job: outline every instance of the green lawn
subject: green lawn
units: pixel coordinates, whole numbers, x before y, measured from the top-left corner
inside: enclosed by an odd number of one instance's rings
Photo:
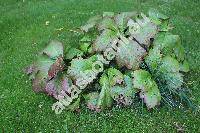
[[[112,11],[116,12],[125,11],[140,10],[145,13],[152,7],[157,9],[167,15],[170,16],[175,27],[173,32],[180,35],[191,67],[191,71],[185,75],[185,80],[193,95],[192,100],[200,106],[200,76],[200,0],[142,0],[141,5],[138,6],[136,0],[0,0],[0,131],[7,132],[11,131],[20,132],[67,132],[131,132],[177,132],[177,126],[182,126],[186,132],[196,133],[200,131],[200,113],[194,113],[189,110],[170,109],[165,106],[153,111],[148,111],[140,105],[134,105],[129,108],[115,108],[98,113],[90,112],[85,106],[81,107],[81,112],[78,114],[65,111],[61,114],[57,115],[50,109],[55,100],[43,94],[37,94],[32,91],[31,83],[23,72],[23,69],[31,63],[41,49],[42,50],[49,40],[56,39],[64,43],[66,52],[71,47],[77,47],[78,36],[69,30],[80,26],[85,23],[88,18],[96,14],[100,14],[104,11]],[[50,22],[48,26],[45,25],[46,20]],[[58,28],[64,28],[60,32]]]

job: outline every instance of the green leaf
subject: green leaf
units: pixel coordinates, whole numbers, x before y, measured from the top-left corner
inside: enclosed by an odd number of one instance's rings
[[[100,37],[99,35],[93,45],[93,50],[97,52],[97,51],[101,52],[99,51],[104,51],[108,48],[111,48],[112,43],[119,38],[117,38],[117,33],[111,30],[105,30],[101,33]]]
[[[67,53],[65,57],[65,58],[70,60],[76,57],[81,57],[83,54],[84,53],[80,50],[75,48],[71,48]]]
[[[107,29],[112,30],[116,32],[117,31],[117,27],[115,23],[114,19],[113,19],[109,17],[105,17],[107,18],[103,18],[103,19],[98,25],[98,29],[99,31],[104,30],[109,30]]]
[[[91,42],[92,41],[90,37],[85,35],[80,41],[81,42]]]
[[[103,12],[103,17],[113,17],[114,16],[114,12]]]
[[[155,38],[154,45],[155,47],[159,47],[159,48],[164,56],[168,55],[176,57],[178,60],[179,61],[183,61],[185,57],[184,57],[185,55],[183,46],[181,45],[181,41],[179,36],[177,35],[173,35],[169,33],[165,33],[163,34],[159,34],[156,39]]]
[[[130,40],[126,41],[128,42],[119,41],[118,46],[118,48],[116,54],[116,58],[117,64],[121,67],[125,66],[129,69],[131,69],[135,70],[139,68],[140,63],[141,63],[143,58],[146,54],[146,53],[145,49],[140,46],[137,42]]]
[[[118,70],[114,68],[109,68],[107,71],[107,73],[109,81],[111,87],[117,84],[121,84],[123,80],[124,77],[122,73]]]
[[[87,53],[90,45],[90,43],[84,43],[80,45],[80,50],[84,52],[85,53]]]
[[[127,23],[130,18],[135,17],[137,16],[136,12],[122,12],[118,14],[117,14],[114,19],[115,21],[115,22],[120,30],[121,31],[123,32],[127,26]]]
[[[99,15],[97,16],[95,16],[91,18],[87,21],[86,25],[82,26],[81,25],[81,30],[87,32],[92,28],[95,26],[96,26],[96,24],[103,18]]]
[[[118,104],[123,103],[121,104],[127,105],[131,105],[133,103],[133,99],[135,96],[136,91],[133,86],[132,79],[128,76],[125,75],[124,78],[124,85],[122,86],[116,85],[111,88],[111,95],[114,100],[117,101]]]
[[[140,91],[140,96],[143,100],[144,98],[144,104],[145,102],[148,109],[153,108],[157,105],[159,105],[159,104],[161,100],[161,95],[157,85],[155,81],[151,78],[151,74],[148,72],[144,70],[136,70],[135,72],[134,70],[133,77],[133,81],[134,87],[140,90],[141,92]]]
[[[81,58],[77,58],[73,59],[70,63],[72,64],[69,67],[67,72],[72,79],[76,81],[79,79],[84,79],[89,80],[86,78],[91,78],[93,79],[97,77],[95,76],[99,73],[95,73],[91,70],[93,70],[92,68],[93,64],[97,61],[97,55],[93,55],[95,56],[92,56],[86,59]],[[88,74],[90,75],[87,75]]]
[[[179,67],[179,63],[176,59],[169,56],[165,56],[162,60],[162,64],[159,69],[160,69],[161,72],[166,73],[170,73],[170,72],[174,73],[179,72],[180,68]]]
[[[168,31],[172,29],[173,29],[173,27],[169,22],[169,20],[164,20],[166,21],[162,21],[162,22],[159,26],[159,31],[167,32]]]
[[[184,59],[183,63],[180,64],[180,71],[187,72],[189,71],[189,63],[185,60]]]
[[[150,9],[148,15],[149,13],[149,16],[153,21],[154,22],[157,24],[161,24],[162,23],[161,20],[165,20],[170,18],[169,17],[159,12],[157,11],[159,10],[154,9]]]
[[[51,41],[42,52],[50,57],[50,58],[54,59],[60,56],[63,56],[63,47],[62,43],[61,43],[57,41]]]
[[[100,92],[97,104],[97,107],[101,109],[107,108],[112,106],[113,100],[110,94],[110,88],[111,90],[108,77],[104,74],[103,74],[100,79],[100,85],[102,88],[101,87],[101,92]]]
[[[150,49],[148,54],[145,58],[145,62],[146,62],[149,68],[152,72],[157,69],[160,64],[162,60],[162,55],[160,49],[157,47]]]
[[[78,109],[79,109],[80,103],[80,97],[76,99],[73,103],[68,106],[67,106],[66,110],[74,111]]]
[[[174,58],[169,56],[167,56],[163,58],[162,63],[159,69],[158,74],[160,75],[161,79],[165,81],[168,88],[171,89],[176,89],[180,87],[183,83],[183,78],[181,73],[179,73],[180,69],[178,61]]]

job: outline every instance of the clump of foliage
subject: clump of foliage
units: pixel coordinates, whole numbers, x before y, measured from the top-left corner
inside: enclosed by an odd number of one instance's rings
[[[183,77],[184,72],[189,72],[189,66],[185,58],[184,48],[181,44],[181,40],[178,35],[174,35],[170,32],[172,28],[168,17],[153,9],[149,11],[148,16],[134,12],[123,12],[121,13],[105,12],[101,15],[90,18],[85,25],[80,27],[82,33],[79,48],[72,48],[64,55],[63,46],[59,41],[51,41],[43,51],[38,56],[36,61],[27,69],[27,73],[29,74],[32,81],[34,91],[39,92],[44,92],[57,99],[63,96],[62,92],[64,92],[71,97],[72,91],[71,86],[76,85],[83,79],[87,80],[87,84],[82,87],[82,91],[77,98],[73,99],[67,109],[73,110],[77,109],[82,102],[86,103],[88,108],[92,110],[99,111],[107,108],[111,108],[114,105],[125,106],[129,106],[136,102],[135,98],[140,98],[146,105],[148,109],[154,108],[162,103],[166,103],[171,106],[179,106],[185,103],[191,103],[188,97],[188,92],[184,84]],[[100,60],[102,62],[102,66],[103,71],[96,72],[95,74],[91,74],[95,62]],[[109,60],[105,60],[108,49],[113,51],[116,55],[109,55]]]

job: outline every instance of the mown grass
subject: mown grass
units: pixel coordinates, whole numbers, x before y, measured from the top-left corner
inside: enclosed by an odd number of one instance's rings
[[[83,106],[79,114],[64,111],[61,115],[56,115],[51,109],[51,105],[56,101],[44,94],[37,94],[32,91],[30,82],[27,76],[23,74],[23,69],[32,62],[36,55],[46,44],[49,40],[56,39],[64,42],[66,52],[70,47],[77,47],[78,36],[69,31],[85,23],[88,18],[96,14],[100,14],[104,11],[112,11],[116,12],[125,11],[139,10],[145,13],[150,8],[155,8],[171,17],[175,28],[173,32],[180,35],[191,67],[191,71],[185,75],[185,81],[191,90],[193,95],[192,99],[199,107],[200,103],[200,75],[200,20],[200,0],[141,0],[141,4],[139,7],[136,0],[59,0],[0,0],[0,130],[4,132],[14,131],[19,132],[70,132],[176,132],[179,126],[183,127],[186,132],[200,132],[200,117],[198,112],[194,113],[189,110],[169,109],[165,106],[155,110],[149,111],[139,105],[134,105],[129,108],[115,108],[98,113],[91,112]],[[51,23],[47,26],[45,24],[46,20]],[[58,28],[64,28],[60,32]]]

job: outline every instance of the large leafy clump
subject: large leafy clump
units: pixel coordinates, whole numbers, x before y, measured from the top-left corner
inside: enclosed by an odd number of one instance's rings
[[[186,101],[191,103],[184,88],[183,72],[189,72],[189,66],[186,60],[183,46],[181,44],[181,38],[177,35],[173,35],[170,31],[172,28],[169,19],[166,15],[159,13],[156,9],[151,9],[147,16],[142,13],[130,12],[112,13],[114,12],[105,12],[101,15],[90,18],[85,25],[80,27],[81,33],[80,37],[82,38],[79,42],[79,48],[71,47],[64,55],[63,46],[60,42],[54,41],[50,42],[47,46],[38,56],[35,62],[27,70],[27,74],[29,74],[33,84],[33,89],[38,92],[45,92],[50,95],[59,100],[63,100],[64,97],[70,97],[70,100],[62,106],[70,110],[77,110],[82,100],[86,103],[88,108],[98,112],[105,109],[110,108],[114,105],[125,106],[130,106],[136,102],[135,98],[138,97],[145,103],[148,109],[154,108],[162,103],[168,103],[169,105],[173,105],[179,101]],[[76,94],[73,93],[76,88]],[[76,97],[71,98],[75,94]]]

